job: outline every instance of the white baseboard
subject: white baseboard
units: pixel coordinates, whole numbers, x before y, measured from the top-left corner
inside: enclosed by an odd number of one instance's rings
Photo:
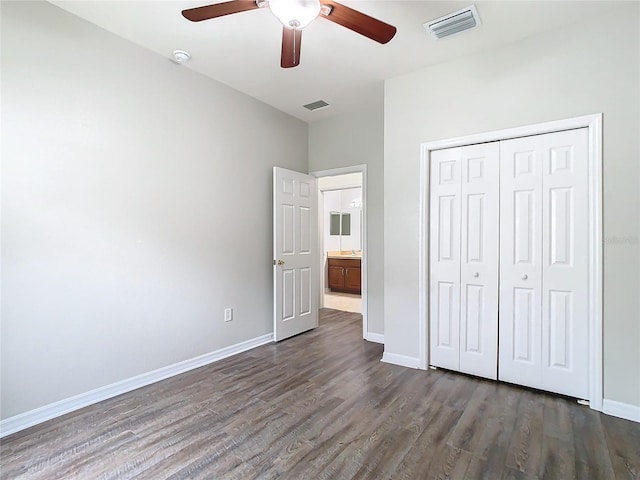
[[[602,412],[609,415],[629,420],[636,422],[640,422],[640,406],[629,404],[607,399],[603,399]]]
[[[116,396],[209,364],[268,343],[273,342],[273,334],[270,333],[190,359],[133,377],[40,407],[0,421],[0,438],[54,418]]]
[[[384,344],[384,335],[375,333],[368,332],[367,335],[366,340],[372,342],[382,344]]]
[[[399,354],[384,352],[381,361],[383,362],[397,365],[417,369],[419,369],[420,362],[418,357],[411,357]]]

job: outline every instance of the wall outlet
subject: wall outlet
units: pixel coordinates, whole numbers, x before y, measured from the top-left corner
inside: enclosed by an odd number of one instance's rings
[[[224,321],[227,322],[232,321],[233,319],[233,309],[231,308],[226,308],[224,311]]]

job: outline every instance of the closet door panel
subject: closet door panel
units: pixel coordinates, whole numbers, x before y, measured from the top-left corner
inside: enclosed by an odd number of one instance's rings
[[[499,144],[495,142],[462,147],[461,162],[461,272],[460,293],[461,297],[460,316],[460,371],[492,379],[497,379],[498,272],[499,164]]]
[[[461,147],[432,152],[430,160],[430,244],[429,248],[430,270],[429,274],[430,332],[430,364],[459,371],[460,289],[460,249],[461,177]]]
[[[502,380],[541,389],[541,352],[542,234],[542,144],[534,137],[500,141],[500,288],[498,336],[499,340],[499,359],[498,378]]]
[[[543,229],[545,233],[545,244],[543,249],[542,336],[542,383],[544,389],[580,398],[588,398],[588,240],[588,211],[587,128],[544,135],[545,146],[542,159],[543,173]]]

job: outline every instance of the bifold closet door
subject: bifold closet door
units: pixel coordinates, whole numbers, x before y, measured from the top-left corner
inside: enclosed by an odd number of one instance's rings
[[[541,338],[542,244],[542,145],[533,145],[530,137],[500,142],[500,281],[499,320],[499,380],[540,388],[542,342]]]
[[[431,364],[488,378],[497,379],[498,247],[498,223],[499,145],[495,142],[432,152],[430,170],[431,185],[430,204],[430,329]]]
[[[460,362],[459,334],[460,330],[460,268],[461,162],[462,147],[431,152],[430,163],[430,269],[429,273],[430,333],[430,364],[454,370],[459,370]]]
[[[498,316],[499,186],[499,142],[493,142],[462,147],[461,255],[460,358],[460,371],[497,380]]]
[[[581,398],[588,398],[588,210],[587,129],[580,129],[521,138],[500,142],[500,309],[499,332],[499,379]]]

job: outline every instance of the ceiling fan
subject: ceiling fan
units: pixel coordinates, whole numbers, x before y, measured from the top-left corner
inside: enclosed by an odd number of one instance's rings
[[[319,16],[338,24],[380,43],[385,44],[393,38],[397,28],[332,0],[232,0],[221,3],[183,10],[182,15],[190,21],[196,22],[260,8],[269,8],[283,25],[281,60],[281,68],[287,68],[299,66],[302,29]]]

